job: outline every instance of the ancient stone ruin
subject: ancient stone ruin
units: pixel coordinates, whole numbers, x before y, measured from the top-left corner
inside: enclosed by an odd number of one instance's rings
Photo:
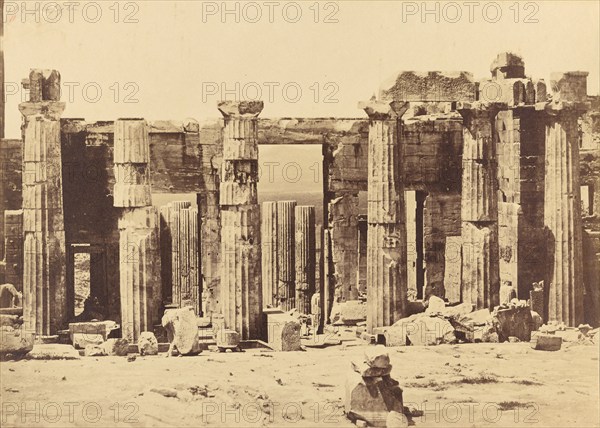
[[[530,342],[533,351],[559,351],[564,343],[597,344],[600,307],[600,122],[600,98],[587,96],[586,72],[553,73],[550,82],[526,77],[524,60],[513,53],[501,53],[493,60],[489,79],[476,81],[470,72],[402,72],[382,84],[376,96],[358,103],[361,118],[263,118],[263,101],[221,101],[214,108],[222,117],[212,120],[148,121],[143,118],[124,118],[92,123],[63,116],[68,107],[60,95],[61,76],[58,70],[33,69],[23,82],[30,99],[21,103],[22,139],[0,139],[2,215],[0,219],[0,357],[41,359],[122,356],[129,362],[159,354],[192,358],[207,350],[226,354],[256,348],[280,353],[339,346],[351,339],[368,346],[363,358],[349,363],[343,408],[345,416],[358,426],[406,426],[416,413],[405,405],[404,380],[393,380],[388,348],[483,342]],[[323,204],[304,205],[294,200],[259,201],[260,145],[318,145],[322,148]],[[80,255],[88,259],[89,292],[83,295],[77,284]],[[184,399],[185,394],[168,386],[149,389],[168,398]],[[164,194],[192,194],[194,198],[160,203]]]
[[[33,69],[24,83],[30,98],[19,106],[23,119],[22,140],[1,139],[2,282],[11,284],[19,299],[2,299],[2,314],[22,318],[22,331],[45,341],[71,341],[73,329],[92,329],[104,343],[109,334],[96,323],[110,320],[117,324],[111,336],[151,354],[174,338],[185,354],[217,342],[223,350],[260,344],[282,350],[301,349],[300,336],[318,336],[333,325],[355,325],[364,339],[388,345],[430,344],[487,338],[529,340],[532,328],[520,328],[538,321],[566,327],[598,326],[600,253],[600,172],[597,145],[589,136],[598,131],[598,98],[586,95],[586,72],[554,73],[550,82],[526,77],[523,58],[503,52],[492,62],[490,78],[475,82],[470,72],[401,72],[381,87],[376,97],[360,103],[361,118],[263,118],[263,101],[222,101],[215,108],[223,117],[215,120],[147,121],[142,118],[125,118],[93,123],[63,116],[67,105],[60,99],[60,71]],[[258,202],[259,145],[318,144],[323,150],[323,218],[316,218],[315,207],[285,201]],[[90,291],[80,313],[75,314],[75,256],[89,254]],[[452,328],[450,337],[442,332],[424,341],[399,328],[410,317],[423,329]],[[152,195],[192,192],[197,201],[179,201],[156,207]],[[191,338],[180,330],[192,329]]]

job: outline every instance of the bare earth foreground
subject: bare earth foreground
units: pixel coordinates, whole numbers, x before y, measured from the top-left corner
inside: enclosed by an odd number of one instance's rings
[[[361,358],[367,345],[350,345],[286,353],[254,349],[241,353],[214,353],[206,351],[195,357],[138,357],[129,363],[125,357],[89,357],[78,360],[26,360],[1,362],[2,427],[123,426],[262,426],[354,426],[343,414],[344,387],[351,360]],[[507,426],[599,426],[598,351],[597,346],[570,346],[556,352],[534,351],[527,342],[526,343],[473,344],[388,348],[393,367],[392,376],[403,387],[405,406],[425,413],[412,419],[415,426],[454,426],[458,427]],[[163,387],[163,395],[149,390]]]

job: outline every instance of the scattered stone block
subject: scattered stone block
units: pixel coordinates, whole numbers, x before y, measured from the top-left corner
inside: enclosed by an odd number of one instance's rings
[[[365,421],[369,426],[378,427],[385,427],[387,422],[388,414],[390,411],[403,412],[402,391],[397,382],[388,376],[371,378],[363,378],[357,373],[353,371],[349,376],[346,383],[346,393],[345,408],[347,417],[352,421],[361,420]]]
[[[291,316],[287,313],[282,314],[268,314],[267,321],[268,343],[271,348],[278,351],[297,351],[301,350],[301,343],[300,332],[301,326],[297,319]]]
[[[553,351],[557,351],[561,349],[562,343],[562,338],[558,336],[552,335],[550,334],[536,333],[531,340],[531,347],[536,350]]]
[[[330,320],[332,325],[341,325],[354,326],[361,322],[366,321],[367,315],[367,304],[358,300],[350,300],[342,303],[336,303],[332,308]]]
[[[10,321],[6,315],[2,315],[2,324],[0,327],[0,356],[11,355],[15,356],[15,357],[24,355],[30,352],[34,348],[35,335],[33,332],[29,332],[24,329],[21,324],[17,321],[11,325],[7,325]]]
[[[330,346],[336,346],[342,343],[340,339],[336,337],[332,337],[328,334],[324,334],[320,335],[315,335],[301,340],[301,345],[310,348],[324,348]]]
[[[158,355],[158,343],[157,339],[154,334],[154,333],[146,331],[141,333],[138,342],[138,350],[139,354],[143,356],[148,355]]]
[[[478,326],[484,325],[489,322],[492,318],[491,312],[487,309],[482,309],[470,313],[466,315],[463,319],[465,321],[471,322],[473,325]]]
[[[29,359],[40,360],[48,360],[71,359],[80,359],[81,357],[78,351],[72,345],[56,344],[35,344],[27,356]]]
[[[218,348],[225,349],[236,349],[240,346],[241,337],[239,333],[234,330],[226,329],[219,332],[216,336],[216,343]]]
[[[563,342],[578,342],[584,337],[578,329],[572,328],[568,328],[570,329],[556,331],[554,334],[556,336],[561,337]]]
[[[473,305],[469,303],[463,303],[453,306],[449,306],[445,307],[441,313],[444,317],[451,318],[457,318],[466,316],[473,312]]]
[[[513,307],[505,309],[498,309],[494,310],[493,319],[494,326],[498,335],[500,342],[506,341],[510,336],[514,336],[523,341],[530,341],[531,337],[531,332],[532,320],[531,311],[528,306],[523,306],[521,307]]]
[[[85,322],[69,323],[69,333],[71,341],[76,347],[75,341],[78,340],[82,350],[86,344],[96,344],[95,343],[99,334],[101,337],[101,342],[106,341],[111,331],[118,329],[119,325],[113,321],[108,320],[106,321],[93,321]],[[88,336],[89,338],[88,343],[86,343]]]
[[[587,335],[592,329],[592,327],[588,324],[581,324],[577,327],[582,334]]]
[[[77,349],[85,349],[89,345],[96,346],[101,345],[104,341],[103,334],[81,333],[75,333],[71,335],[72,341],[73,346]]]
[[[389,347],[406,346],[409,344],[407,338],[407,334],[405,326],[398,326],[396,327],[391,327],[385,328],[383,335],[384,335],[385,345]]]
[[[104,347],[100,345],[95,345],[91,344],[93,345],[88,345],[85,347],[84,354],[87,357],[101,356],[105,356],[108,355],[105,351]]]
[[[391,366],[389,355],[383,346],[377,346],[372,348],[368,348],[365,352],[365,362],[369,367],[378,368],[386,368]]]
[[[388,414],[386,421],[386,428],[404,428],[409,426],[409,421],[405,414],[397,412],[392,410]]]
[[[428,302],[428,306],[426,310],[425,309],[425,313],[430,315],[441,314],[445,311],[446,308],[444,300],[436,296],[432,295],[429,299]]]
[[[167,331],[167,335],[171,346],[168,355],[175,349],[182,355],[191,355],[198,354],[201,350],[199,345],[197,320],[193,308],[189,307],[178,309],[167,309],[162,319],[162,325]]]
[[[380,377],[390,375],[392,368],[391,364],[385,367],[373,367],[369,366],[366,362],[351,362],[353,370],[359,374],[364,378],[369,378]]]
[[[127,356],[128,355],[129,347],[129,341],[125,338],[122,338],[111,341],[112,345],[112,349],[109,344],[109,348],[110,352],[109,355],[123,356]]]

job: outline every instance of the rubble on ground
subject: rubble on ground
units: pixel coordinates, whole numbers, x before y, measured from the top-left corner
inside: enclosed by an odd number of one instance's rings
[[[367,303],[359,300],[350,300],[340,303],[335,303],[331,311],[330,320],[332,325],[342,325],[353,326],[367,319]]]
[[[392,367],[387,353],[383,347],[377,346],[376,348],[369,350],[365,356],[364,360],[352,362],[352,370],[348,377],[346,384],[346,394],[345,409],[347,417],[358,425],[363,425],[377,427],[389,426],[388,421],[406,420],[406,424],[393,426],[407,426],[408,422],[404,414],[402,391],[398,382],[391,378]],[[390,416],[391,411],[395,413]]]
[[[158,355],[158,342],[153,332],[146,331],[141,333],[138,342],[138,350],[139,354],[143,356],[148,355]]]
[[[14,357],[19,357],[25,355],[33,349],[34,344],[35,334],[31,332],[26,331],[23,326],[23,317],[16,315],[10,315],[0,314],[0,356],[2,357],[10,355]]]
[[[189,307],[185,307],[180,309],[167,309],[162,319],[162,326],[166,329],[169,342],[172,344],[168,352],[168,357],[174,349],[181,355],[193,355],[201,352],[198,339],[198,329],[197,320],[193,308]]]

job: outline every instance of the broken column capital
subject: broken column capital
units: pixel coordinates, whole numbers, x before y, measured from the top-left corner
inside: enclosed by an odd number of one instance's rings
[[[23,88],[29,90],[29,101],[34,103],[42,101],[60,101],[61,81],[60,73],[56,70],[40,69],[31,69],[28,79],[23,79],[22,84]]]
[[[359,102],[358,107],[365,111],[371,120],[385,120],[401,118],[409,107],[410,103],[408,102],[398,102],[400,101],[385,102],[374,100],[366,102]]]
[[[222,101],[218,103],[218,109],[226,119],[234,118],[243,119],[252,119],[257,117],[262,111],[264,107],[264,101]]]
[[[59,120],[66,107],[66,103],[57,101],[43,101],[39,102],[25,102],[19,104],[19,110],[25,118],[32,116],[40,115],[50,120]]]

